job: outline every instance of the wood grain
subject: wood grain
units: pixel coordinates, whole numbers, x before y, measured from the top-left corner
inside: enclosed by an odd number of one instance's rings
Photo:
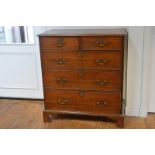
[[[94,50],[96,51],[88,51],[84,52],[83,59],[82,58],[83,62],[83,68],[86,69],[95,69],[112,70],[121,70],[123,65],[122,63],[123,57],[123,51],[100,51]],[[103,63],[97,62],[97,60],[107,60],[107,62]]]
[[[59,69],[78,69],[82,68],[82,61],[81,57],[79,57],[82,53],[79,51],[75,52],[71,52],[67,51],[66,52],[62,51],[50,51],[46,52],[41,52],[42,68]]]
[[[125,38],[121,37],[118,37],[105,36],[101,37],[81,37],[82,47],[83,50],[122,50],[123,48],[123,39]]]
[[[123,65],[122,66],[123,55],[123,51],[84,51],[78,51],[74,52],[68,51],[63,50],[65,51],[53,51],[41,52],[42,68],[59,69],[82,69],[80,68],[87,69],[95,69],[114,70],[121,70]],[[107,62],[103,63],[97,62],[97,60],[107,60]]]
[[[69,91],[59,90],[45,89],[45,109],[48,110],[75,112],[79,113],[81,112],[85,112],[91,114],[100,114],[104,115],[105,113],[114,114],[120,114],[121,108],[121,97],[120,93],[117,92],[115,93],[96,91]]]
[[[155,114],[151,114],[147,116],[149,117],[146,118],[146,124],[147,128],[151,129],[155,129]]]
[[[79,50],[79,39],[76,37],[52,37],[44,36],[46,37],[41,37],[40,40],[40,48],[43,50],[50,50],[48,49],[53,50]]]
[[[2,99],[0,101],[0,128],[29,128],[44,128],[42,111],[43,109],[43,104],[41,101],[27,100],[14,100],[8,99],[10,100]]]
[[[64,89],[71,89],[78,90],[76,89],[89,90],[93,90],[112,91],[121,91],[121,81],[122,81],[121,77],[122,75],[121,71],[116,71],[110,72],[112,71],[91,70],[74,70],[76,71],[70,70],[59,70],[43,69],[44,79],[44,86],[45,88]]]
[[[103,34],[102,30],[97,30],[96,32],[100,32],[100,37],[97,33],[95,37],[92,29],[92,36],[88,35],[88,37],[84,31],[83,35],[71,36],[69,31],[68,35],[64,36],[65,31],[60,30],[55,32],[62,32],[62,36],[59,37],[60,33],[54,36],[52,32],[44,35],[39,36],[40,43],[42,67],[43,75],[44,93],[45,99],[44,105],[45,105],[44,115],[44,120],[48,120],[49,117],[49,121],[55,117],[56,113],[60,113],[62,111],[67,113],[65,114],[71,114],[75,113],[78,114],[101,115],[104,117],[112,114],[116,121],[118,126],[121,127],[124,125],[122,102],[123,90],[122,92],[123,80],[123,66],[124,40],[126,33],[122,34],[122,31],[118,31],[112,35],[107,35],[108,30]],[[76,32],[77,33],[81,34],[81,30]],[[68,67],[69,64],[73,66]],[[51,113],[47,114],[49,110]],[[80,69],[83,72],[79,72]],[[79,69],[77,73],[77,68]]]
[[[13,99],[0,99],[0,128],[3,129],[42,129],[40,128],[49,129],[71,129],[69,128],[76,129],[117,129],[116,123],[103,120],[105,121],[100,120],[86,119],[81,120],[76,118],[72,119],[66,118],[61,118],[55,119],[50,123],[43,123],[43,117],[42,113],[43,109],[43,101],[31,100],[23,100],[17,99],[19,100]],[[146,118],[134,117],[125,116],[125,121],[124,128],[127,129],[146,129],[148,128],[155,129],[155,114],[149,114]]]

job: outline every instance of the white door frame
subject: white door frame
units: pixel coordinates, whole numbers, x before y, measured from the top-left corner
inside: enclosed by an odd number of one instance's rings
[[[142,93],[142,103],[140,111],[142,116],[146,114],[146,116],[148,112],[152,112],[155,113],[155,78],[155,27],[153,26],[149,26],[151,27],[145,27],[145,36],[144,43],[145,41],[144,48],[144,53],[143,74],[143,78],[142,82],[143,86]]]
[[[131,106],[127,106],[126,113],[127,115],[136,116],[146,117],[148,112],[155,112],[154,94],[155,90],[152,79],[153,66],[154,58],[153,54],[155,50],[152,49],[154,44],[153,41],[153,33],[152,28],[154,27],[145,26],[141,27],[141,31],[139,34],[135,32],[136,33],[131,35],[136,35],[137,37],[138,38],[135,37],[135,45],[137,44],[139,47],[139,52],[135,48],[135,50],[129,47],[129,55],[134,52],[138,52],[139,54],[137,58],[136,59],[138,63],[137,64],[135,68],[134,68],[135,65],[131,66],[132,60],[131,58],[127,59],[129,60],[129,68],[132,69],[127,72],[129,73],[128,77],[133,76],[133,79],[132,81],[128,81],[128,92],[129,90],[127,105],[133,105],[130,103],[130,99],[132,98],[132,100],[136,101],[131,109],[129,108],[127,108]],[[135,83],[135,89],[140,90],[135,93],[134,90],[134,86],[130,91],[130,84],[132,84],[132,82],[136,82],[134,80],[136,80],[139,85]],[[137,76],[138,78],[136,79],[132,73],[133,73],[132,70],[135,70],[136,67],[138,69],[137,71],[138,75]],[[131,94],[132,92],[132,97],[131,95],[129,99],[130,92]],[[135,100],[134,97],[135,96],[138,100]],[[152,108],[150,111],[150,106],[152,106]],[[132,55],[132,57],[133,59],[134,55]],[[132,29],[130,26],[129,29]],[[134,29],[136,28],[134,27],[133,27]],[[155,36],[154,39],[155,41]],[[139,79],[139,83],[138,81]],[[132,91],[133,89],[133,93]],[[137,105],[137,109],[136,107]]]
[[[46,31],[46,27],[40,26],[42,27],[34,27],[35,39],[35,44],[6,44],[0,45],[0,53],[1,65],[0,67],[1,73],[4,76],[0,78],[0,97],[3,98],[7,98],[5,97],[12,98],[25,98],[42,99],[43,97],[43,89],[42,82],[41,65],[40,60],[39,43],[38,38],[36,35],[44,31]],[[9,75],[13,75],[14,79],[10,79]],[[19,79],[21,75],[22,79]],[[14,67],[10,66],[13,65]],[[13,68],[8,68],[11,67]],[[25,74],[24,72],[25,69]],[[5,78],[6,75],[6,80]]]

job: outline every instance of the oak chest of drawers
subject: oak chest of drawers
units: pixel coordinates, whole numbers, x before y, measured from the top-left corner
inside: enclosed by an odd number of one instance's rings
[[[44,103],[45,107],[44,114],[44,121],[50,121],[59,114],[86,115],[103,117],[104,116],[108,117],[112,119],[116,120],[118,127],[123,127],[124,118],[123,115],[124,110],[123,101],[123,97],[125,93],[124,89],[125,69],[124,65],[126,41],[126,31],[123,29],[107,29],[83,30],[85,29],[78,30],[76,29],[58,30],[54,29],[56,30],[51,30],[40,35],[39,36],[41,56],[42,70],[43,75],[44,97]]]

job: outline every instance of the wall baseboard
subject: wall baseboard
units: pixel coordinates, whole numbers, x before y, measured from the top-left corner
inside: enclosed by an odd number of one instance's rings
[[[125,115],[127,116],[131,116],[142,117],[146,117],[147,115],[147,109],[141,109],[140,112],[138,108],[126,108]]]
[[[146,111],[148,110],[141,110],[139,116],[142,117],[146,117],[148,112]]]
[[[139,116],[139,109],[131,108],[126,108],[125,113],[126,116]]]

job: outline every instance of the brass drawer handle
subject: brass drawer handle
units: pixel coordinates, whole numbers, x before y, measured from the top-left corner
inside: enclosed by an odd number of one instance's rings
[[[107,105],[109,103],[106,101],[97,101],[96,104],[98,106],[102,106],[102,107]]]
[[[59,104],[63,105],[67,105],[69,103],[68,99],[64,98],[59,98],[58,101]]]
[[[61,84],[65,84],[67,81],[67,79],[65,78],[58,78],[56,79],[57,83]]]
[[[108,62],[110,61],[106,59],[96,59],[96,63],[100,65],[104,65]]]
[[[97,41],[96,43],[98,47],[103,47],[108,43],[105,41]]]
[[[109,82],[106,80],[96,80],[96,84],[100,85],[101,86],[105,85]]]
[[[64,46],[64,42],[62,38],[58,38],[56,42],[56,46],[59,47],[63,47]]]
[[[56,42],[56,46],[59,47],[63,47],[64,46],[64,42]]]
[[[100,47],[104,47],[108,42],[103,40],[103,38],[98,37],[96,43],[97,46]]]
[[[57,64],[61,64],[60,65],[65,63],[65,60],[61,58],[57,59],[55,59],[55,61]]]

